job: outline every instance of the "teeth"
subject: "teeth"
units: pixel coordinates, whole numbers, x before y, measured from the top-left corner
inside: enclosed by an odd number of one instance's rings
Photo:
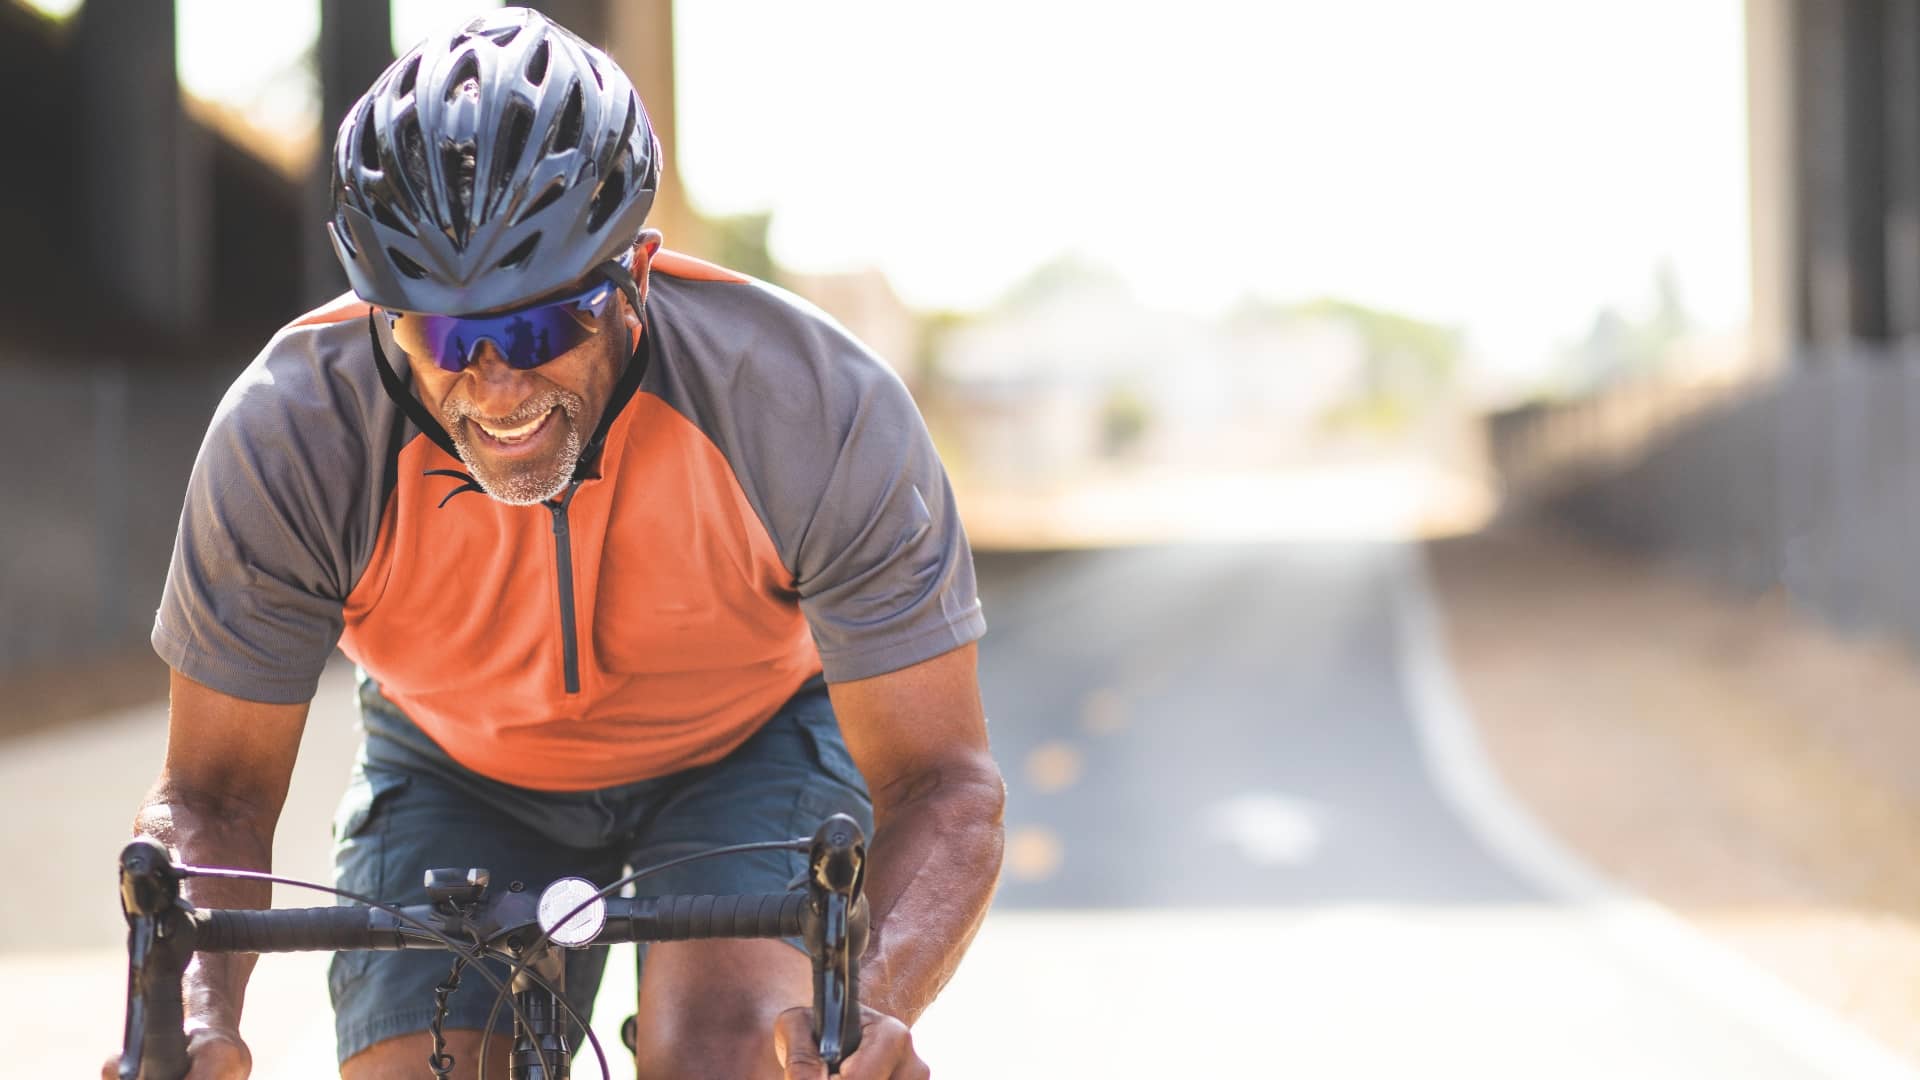
[[[546,419],[547,414],[542,414],[524,425],[509,429],[497,429],[477,420],[473,421],[479,426],[491,437],[498,441],[509,442],[524,438],[534,432]]]

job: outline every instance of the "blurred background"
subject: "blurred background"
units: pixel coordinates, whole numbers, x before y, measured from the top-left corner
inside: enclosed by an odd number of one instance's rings
[[[1906,558],[1920,503],[1920,8],[1892,0],[1164,4],[984,0],[962,7],[855,0],[562,0],[534,5],[610,51],[635,80],[668,153],[655,219],[671,246],[783,285],[832,313],[894,365],[916,395],[959,492],[989,613],[981,676],[1010,799],[1008,861],[988,928],[917,1036],[939,1075],[1578,1076],[1920,1076],[1920,578]],[[12,103],[0,177],[0,382],[13,413],[0,434],[0,806],[14,823],[0,850],[35,886],[0,904],[0,1002],[87,1001],[37,1043],[45,1075],[77,1073],[112,1047],[122,978],[109,863],[163,747],[165,670],[145,645],[194,451],[221,392],[278,326],[345,289],[324,234],[326,155],[340,117],[397,53],[486,4],[481,0],[0,0],[0,81]],[[286,871],[324,879],[327,824],[355,744],[343,666],[317,698],[276,857]],[[261,1076],[329,1075],[331,1040],[318,966],[298,957],[261,966],[248,1018]],[[601,996],[616,1027],[632,972]]]

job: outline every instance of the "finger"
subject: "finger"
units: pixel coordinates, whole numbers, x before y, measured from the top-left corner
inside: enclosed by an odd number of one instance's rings
[[[841,1080],[926,1080],[931,1071],[918,1056],[913,1044],[910,1030],[898,1019],[872,1013],[864,1024],[860,1049],[843,1062],[840,1071]]]
[[[250,1051],[236,1033],[221,1029],[208,1029],[194,1031],[188,1040],[191,1068],[185,1080],[247,1080],[251,1072],[251,1058]]]
[[[812,1014],[808,1007],[796,1007],[784,1011],[776,1018],[774,1036],[776,1054],[783,1071],[783,1080],[829,1080],[824,1061],[820,1057],[812,1033]]]

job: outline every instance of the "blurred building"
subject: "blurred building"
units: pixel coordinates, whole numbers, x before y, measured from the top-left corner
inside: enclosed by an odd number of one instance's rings
[[[1297,461],[1319,443],[1324,416],[1362,391],[1368,351],[1357,329],[1336,319],[1277,311],[1253,318],[1214,320],[1152,308],[1111,279],[1090,275],[1046,282],[950,334],[939,351],[940,404],[962,459],[981,481],[1052,482],[1106,461],[1239,468]]]

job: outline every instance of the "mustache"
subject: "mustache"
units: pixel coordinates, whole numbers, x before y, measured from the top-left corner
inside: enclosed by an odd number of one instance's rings
[[[500,428],[516,427],[540,418],[556,407],[561,409],[570,419],[577,419],[584,408],[584,400],[578,396],[558,389],[549,388],[539,391],[511,413],[503,417],[488,416],[468,400],[448,400],[443,407],[443,420],[450,425],[471,419],[480,421],[491,427]]]

